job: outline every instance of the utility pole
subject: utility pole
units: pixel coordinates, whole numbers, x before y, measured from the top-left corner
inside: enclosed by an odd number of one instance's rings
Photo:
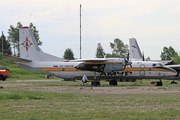
[[[81,58],[81,3],[80,5],[80,60]]]
[[[3,30],[2,32],[2,54],[3,52]]]

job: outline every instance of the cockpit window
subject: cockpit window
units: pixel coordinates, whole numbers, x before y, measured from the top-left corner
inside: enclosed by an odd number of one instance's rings
[[[156,66],[159,67],[163,67],[163,64],[159,63],[155,64],[155,63],[151,66],[156,67]]]
[[[154,67],[157,65],[155,64],[151,65]]]
[[[163,64],[159,63],[159,66],[162,67],[163,67]]]

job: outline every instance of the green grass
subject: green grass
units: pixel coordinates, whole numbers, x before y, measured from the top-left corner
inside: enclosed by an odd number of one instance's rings
[[[40,120],[49,119],[57,119],[61,120],[62,119],[66,120],[82,119],[94,119],[107,120],[112,119],[116,120],[123,119],[121,120],[127,119],[131,120],[132,119],[144,120],[145,119],[162,119],[160,120],[169,119],[180,119],[180,103],[179,105],[180,95],[178,94],[133,94],[111,95],[91,95],[76,93],[47,92],[41,91],[42,83],[41,86],[35,86],[39,88],[32,91],[25,89],[27,81],[22,83],[17,83],[22,87],[14,86],[10,86],[0,90],[0,119],[10,119],[17,120],[21,119],[32,120],[36,119]],[[32,82],[31,81],[31,85],[27,85],[33,89],[33,87],[40,83]],[[9,81],[4,83],[11,85],[11,81]],[[47,87],[53,87],[51,86],[46,86]],[[68,82],[62,83],[64,84]]]
[[[17,64],[10,60],[5,58],[2,58],[0,61],[0,67],[7,67],[5,68],[9,69],[10,73],[10,78],[7,78],[11,80],[14,79],[36,79],[45,78],[45,74],[38,72],[33,71],[21,68],[19,68]]]

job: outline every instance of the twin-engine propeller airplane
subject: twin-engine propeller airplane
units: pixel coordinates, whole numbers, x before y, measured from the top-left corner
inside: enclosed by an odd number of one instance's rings
[[[136,39],[134,38],[130,38],[129,41],[130,51],[131,61],[147,61],[144,57],[144,55],[142,55],[140,48]],[[180,65],[166,65],[168,64],[167,60],[166,63],[165,67],[171,68],[175,70],[177,73],[177,75],[175,76],[171,76],[164,79],[173,80],[171,83],[172,84],[176,84],[178,83],[174,81],[180,79]],[[157,86],[159,86],[159,82],[157,82]],[[155,61],[157,60],[152,60]]]
[[[74,60],[68,61],[64,59],[42,52],[39,47],[36,41],[30,28],[26,27],[23,27],[19,29],[19,37],[20,57],[10,56],[11,55],[5,56],[8,58],[16,62],[19,66],[19,67],[48,74],[56,76],[65,79],[82,79],[82,82],[86,82],[91,81],[93,86],[94,85],[100,85],[100,80],[105,79],[103,80],[110,79],[112,80],[108,83],[111,85],[117,85],[117,79],[137,79],[156,78],[160,79],[165,78],[169,76],[175,76],[177,73],[173,69],[165,67],[160,63],[156,62],[144,61],[130,61],[125,59],[119,58],[102,58],[84,59]]]

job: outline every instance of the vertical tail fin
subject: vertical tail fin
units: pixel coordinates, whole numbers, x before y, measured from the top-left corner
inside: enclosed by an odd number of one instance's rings
[[[130,53],[131,59],[141,59],[142,61],[143,57],[139,47],[137,42],[135,38],[130,38],[129,41],[130,49]]]
[[[21,58],[37,61],[63,61],[65,60],[58,57],[42,52],[39,47],[31,30],[29,27],[23,27],[19,29],[19,42],[20,54],[20,58]]]

